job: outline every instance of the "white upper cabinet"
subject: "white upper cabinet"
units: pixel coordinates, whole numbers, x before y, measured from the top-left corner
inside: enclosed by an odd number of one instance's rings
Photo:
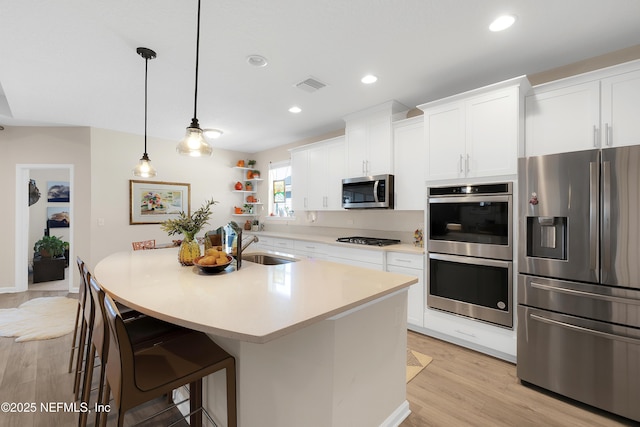
[[[538,91],[526,98],[525,108],[526,112],[526,156],[534,156],[562,152],[585,150],[599,146],[599,82],[584,83],[547,91]]]
[[[394,116],[400,112],[408,110],[407,107],[395,101],[391,101],[386,103],[345,117],[346,126],[345,133],[347,166],[345,178],[366,176],[393,173],[393,148],[392,123]]]
[[[603,147],[624,146],[640,144],[640,70],[602,79],[601,84],[601,119],[602,123],[601,132],[601,140]]]
[[[308,210],[309,201],[307,197],[308,191],[308,150],[300,150],[291,150],[291,181],[292,203],[292,208],[295,212]]]
[[[640,60],[537,86],[526,99],[526,156],[533,156],[564,152],[640,144],[640,65]]]
[[[396,210],[423,210],[425,203],[425,175],[424,165],[427,158],[424,131],[424,118],[421,116],[398,121],[393,123],[394,168],[395,174],[395,197],[394,206]]]
[[[345,138],[341,136],[291,150],[292,168],[292,201],[294,211],[325,210],[342,210],[341,191],[341,181],[345,173]]]
[[[515,175],[517,171],[517,158],[523,151],[523,129],[521,125],[524,114],[523,110],[524,94],[529,88],[528,81],[523,76],[490,86],[418,106],[424,113],[425,138],[427,147],[426,168],[426,179],[430,181],[448,179]]]

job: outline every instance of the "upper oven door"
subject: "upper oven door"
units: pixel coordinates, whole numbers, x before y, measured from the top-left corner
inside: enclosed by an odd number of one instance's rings
[[[453,196],[433,197],[428,199],[428,215],[429,221],[427,245],[429,252],[445,253],[469,256],[507,260],[512,260],[513,225],[512,220],[512,195],[475,195],[473,196]]]

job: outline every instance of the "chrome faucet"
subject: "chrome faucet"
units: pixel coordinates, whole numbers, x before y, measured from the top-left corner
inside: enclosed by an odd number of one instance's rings
[[[241,253],[250,245],[255,242],[258,242],[259,240],[258,236],[254,236],[256,235],[249,237],[247,242],[242,242],[242,243],[239,256],[241,256]]]

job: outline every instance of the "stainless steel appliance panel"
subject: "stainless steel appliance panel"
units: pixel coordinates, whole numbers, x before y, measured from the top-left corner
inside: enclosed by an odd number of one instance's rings
[[[501,183],[497,184],[481,184],[472,186],[432,187],[428,190],[429,194],[427,207],[429,220],[427,231],[427,248],[429,252],[443,253],[507,260],[513,260],[513,214],[512,183]]]
[[[640,184],[640,146],[632,146],[602,150],[602,225],[601,280],[603,284],[640,289],[640,192],[638,188]]]
[[[345,179],[342,180],[342,207],[346,209],[368,209],[372,208],[379,209],[394,209],[394,176],[388,174]]]
[[[640,329],[591,320],[523,306],[518,307],[518,353],[517,374],[520,379],[583,402],[637,421],[640,421],[640,355]]]
[[[438,309],[492,323],[509,328],[513,327],[513,306],[512,302],[513,276],[512,262],[506,261],[451,255],[430,253],[428,257],[428,269],[429,273],[427,303],[429,307]]]
[[[640,328],[640,290],[626,289],[538,277],[527,276],[518,274],[518,304],[582,317],[595,320]]]
[[[522,273],[579,281],[598,282],[599,276],[599,173],[599,150],[585,151],[519,159],[519,205],[520,209],[519,228],[522,243],[518,249],[519,268]],[[531,238],[534,232],[537,239]]]

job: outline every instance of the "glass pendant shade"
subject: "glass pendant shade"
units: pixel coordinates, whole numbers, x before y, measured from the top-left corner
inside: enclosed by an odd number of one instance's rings
[[[194,157],[211,156],[213,151],[211,146],[204,138],[202,129],[200,128],[196,119],[194,119],[189,127],[186,128],[186,133],[182,140],[179,143],[176,149],[179,154]]]
[[[152,165],[148,156],[145,152],[142,157],[136,166],[133,171],[135,176],[146,178],[154,177],[157,175],[157,171],[155,169]]]

